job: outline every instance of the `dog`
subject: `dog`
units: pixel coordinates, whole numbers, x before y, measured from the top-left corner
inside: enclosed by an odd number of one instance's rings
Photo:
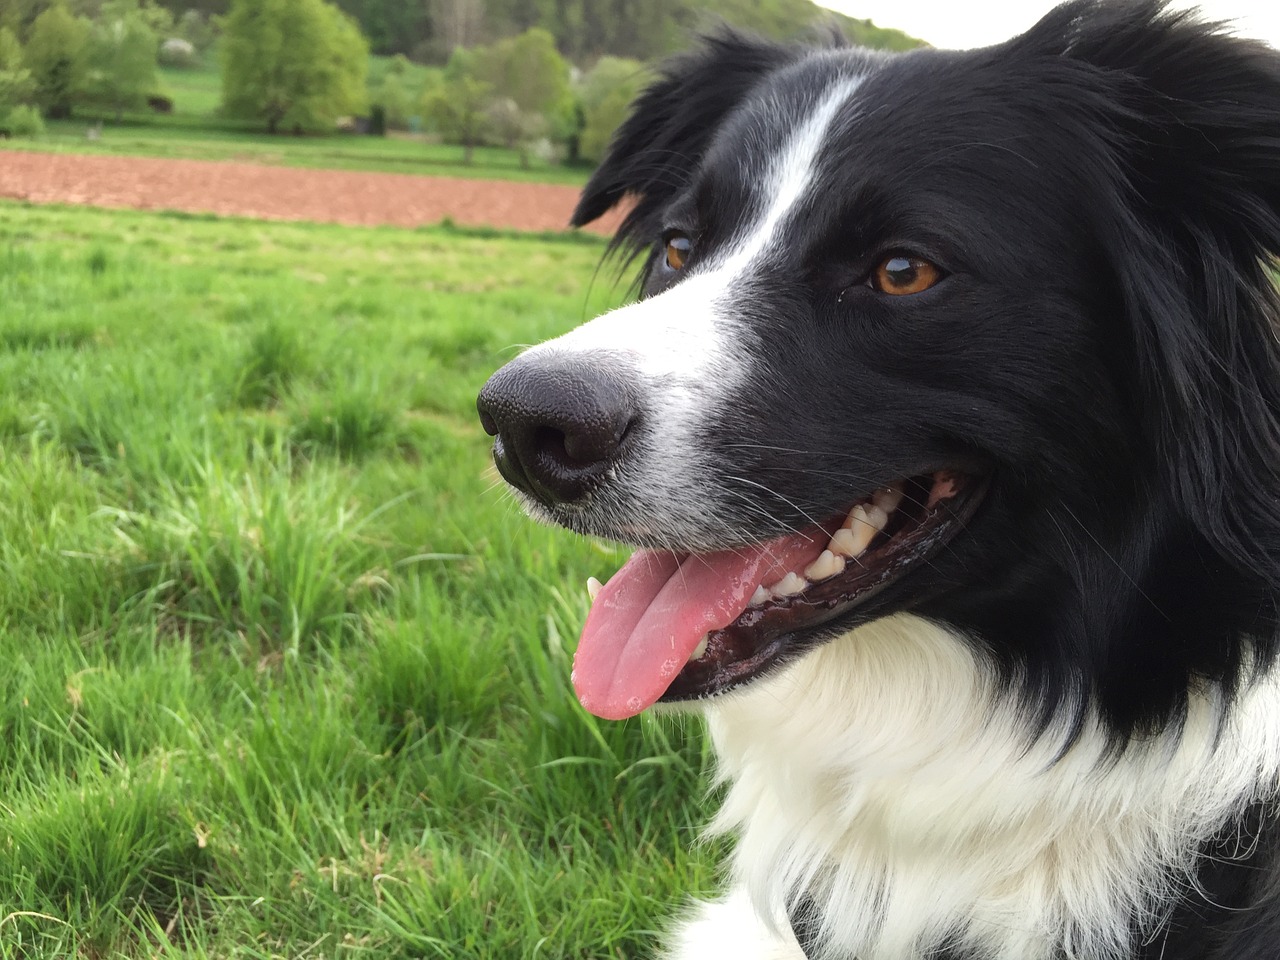
[[[711,829],[736,837],[724,899],[691,907],[664,949],[671,960],[1255,960],[1280,958],[1280,345],[1274,259],[1280,251],[1280,54],[1156,0],[1074,0],[1052,11],[1026,33],[988,49],[887,54],[830,43],[814,47],[767,42],[724,30],[668,64],[635,103],[572,215],[580,226],[623,204],[615,246],[643,260],[639,299],[519,356],[492,376],[477,401],[498,468],[533,517],[638,548],[594,598],[574,661],[574,686],[585,709],[614,720],[666,703],[706,714],[725,797]]]

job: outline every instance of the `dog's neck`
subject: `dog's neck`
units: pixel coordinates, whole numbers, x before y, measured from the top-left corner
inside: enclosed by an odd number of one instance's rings
[[[1192,876],[1198,850],[1257,797],[1273,794],[1280,771],[1280,679],[1275,672],[1252,682],[1225,717],[1210,692],[1193,693],[1184,725],[1119,751],[1091,718],[1074,738],[1054,731],[1035,737],[1030,712],[1017,696],[1003,690],[972,644],[918,618],[900,615],[858,629],[821,647],[776,676],[716,702],[707,712],[723,779],[731,784],[713,829],[738,835],[734,878],[746,886],[760,914],[781,923],[800,897],[812,899],[815,939],[835,956],[875,960],[920,960],[946,945],[958,953],[1013,960],[1048,960],[1064,955],[1085,960],[1129,956],[1134,934],[1155,930]],[[1249,854],[1246,838],[1226,856]]]

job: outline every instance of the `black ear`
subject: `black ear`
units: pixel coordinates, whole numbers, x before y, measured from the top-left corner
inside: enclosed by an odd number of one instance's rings
[[[1104,247],[1125,302],[1144,383],[1138,386],[1149,436],[1155,437],[1155,463],[1182,509],[1225,560],[1280,589],[1280,304],[1275,285],[1276,258],[1280,253],[1280,53],[1261,43],[1235,37],[1189,13],[1170,11],[1161,0],[1132,0],[1120,3],[1077,2],[1055,11],[1056,26],[1039,25],[1031,34],[1059,31],[1059,57],[1082,66],[1097,82],[1095,108],[1115,159],[1113,221],[1102,230]]]
[[[650,242],[646,234],[656,213],[685,185],[724,117],[747,97],[763,77],[796,57],[796,50],[726,30],[704,38],[696,51],[668,60],[660,69],[659,78],[638,97],[628,118],[614,136],[603,161],[586,186],[570,221],[575,227],[594,221],[629,195],[635,202],[619,229],[616,242]]]

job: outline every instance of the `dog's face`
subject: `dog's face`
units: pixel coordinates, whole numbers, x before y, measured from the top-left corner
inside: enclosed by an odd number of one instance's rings
[[[851,49],[796,50],[725,37],[678,63],[641,99],[585,193],[575,219],[585,223],[628,194],[635,200],[622,234],[644,257],[642,299],[524,354],[492,378],[479,402],[499,468],[537,517],[643,548],[599,594],[585,630],[574,677],[585,706],[606,717],[629,716],[655,701],[700,698],[750,681],[830,635],[891,612],[911,609],[977,640],[1051,701],[1099,690],[1116,662],[1158,654],[1155,672],[1173,680],[1105,709],[1135,721],[1175,706],[1178,678],[1227,670],[1238,652],[1210,642],[1170,652],[1168,622],[1183,615],[1181,590],[1218,589],[1230,561],[1202,532],[1220,519],[1193,516],[1182,458],[1201,458],[1204,406],[1186,356],[1218,337],[1201,329],[1200,343],[1177,323],[1203,326],[1209,296],[1203,238],[1188,236],[1241,207],[1224,194],[1216,211],[1202,198],[1240,175],[1220,154],[1214,171],[1197,165],[1206,150],[1157,88],[1235,44],[1197,29],[1158,68],[1106,62],[1176,34],[1150,4],[1128,4],[1117,20],[1077,3],[1008,45],[967,53],[923,51],[886,58]],[[1262,344],[1269,296],[1254,251],[1231,257],[1229,283],[1256,299],[1246,340]],[[1150,596],[1149,568],[1171,549],[1202,570],[1168,596]],[[1234,594],[1194,625],[1214,635]],[[1260,86],[1241,57],[1231,93]],[[1147,35],[1119,41],[1121,26]]]

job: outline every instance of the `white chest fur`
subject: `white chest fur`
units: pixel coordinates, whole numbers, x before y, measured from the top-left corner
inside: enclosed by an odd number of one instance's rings
[[[1039,960],[1064,954],[1073,960],[1110,959],[1128,943],[1133,923],[1156,921],[1176,890],[1187,883],[1196,848],[1244,803],[1275,788],[1280,750],[1280,683],[1275,674],[1259,679],[1223,714],[1209,692],[1193,696],[1186,726],[1109,756],[1101,730],[1091,722],[1064,754],[1065,735],[1053,732],[1033,741],[1016,698],[1000,694],[991,671],[968,643],[918,618],[900,615],[863,627],[825,645],[778,676],[716,701],[707,713],[728,795],[712,829],[738,835],[733,864],[734,893],[686,925],[675,946],[675,957],[791,958],[799,956],[785,928],[785,902],[798,889],[815,896],[833,955],[868,960],[915,960],[944,941],[996,960]],[[744,922],[748,901],[757,915],[769,920]],[[736,944],[728,954],[698,944]]]

